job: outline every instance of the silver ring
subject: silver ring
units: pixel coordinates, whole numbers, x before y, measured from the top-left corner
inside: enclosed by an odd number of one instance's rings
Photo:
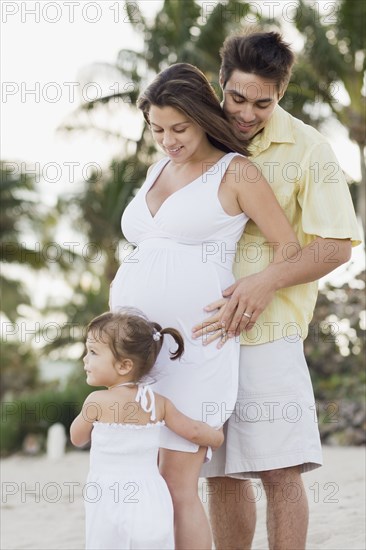
[[[244,311],[243,316],[244,316],[250,319],[252,315],[253,314],[249,314],[245,312]]]

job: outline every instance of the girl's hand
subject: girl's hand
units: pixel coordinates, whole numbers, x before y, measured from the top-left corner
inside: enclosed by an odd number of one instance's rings
[[[221,428],[215,428],[204,422],[196,420],[186,416],[177,409],[169,399],[163,397],[164,401],[165,409],[163,416],[167,427],[182,437],[202,447],[211,447],[212,449],[216,449],[221,446],[224,440],[223,429]]]
[[[212,450],[214,451],[220,447],[224,442],[224,433],[223,426],[216,430],[217,434],[217,442],[215,442],[216,444],[211,446]]]

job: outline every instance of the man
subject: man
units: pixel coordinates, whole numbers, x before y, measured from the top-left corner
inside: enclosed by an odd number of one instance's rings
[[[207,324],[210,333],[219,323],[225,330],[224,339],[241,333],[239,392],[235,411],[227,423],[227,441],[201,473],[208,478],[209,508],[216,549],[242,549],[251,547],[255,526],[255,502],[260,496],[254,495],[249,479],[258,477],[262,480],[267,499],[267,524],[270,549],[292,550],[305,548],[308,519],[308,505],[301,474],[323,464],[312,387],[303,351],[303,345],[316,301],[318,279],[350,259],[351,246],[359,243],[358,228],[347,184],[329,144],[316,130],[293,117],[278,106],[290,79],[294,55],[278,33],[256,33],[232,37],[226,40],[221,51],[222,62],[220,80],[224,95],[223,107],[233,125],[250,144],[251,159],[260,169],[272,187],[290,222],[296,230],[302,249],[294,250],[290,242],[288,253],[281,263],[271,263],[272,245],[266,242],[253,222],[248,223],[238,247],[234,271],[238,281],[223,293],[227,300],[208,305],[208,310],[215,312]],[[196,336],[203,334],[196,326]]]

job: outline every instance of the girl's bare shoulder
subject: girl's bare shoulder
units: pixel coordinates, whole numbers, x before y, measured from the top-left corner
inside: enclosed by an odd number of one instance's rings
[[[108,390],[95,390],[90,393],[85,400],[85,403],[98,402],[98,403],[101,401],[106,399],[108,394]]]
[[[166,406],[168,401],[165,397],[159,394],[154,392],[155,397],[155,401],[156,413],[157,420],[163,420],[165,417],[166,410]]]

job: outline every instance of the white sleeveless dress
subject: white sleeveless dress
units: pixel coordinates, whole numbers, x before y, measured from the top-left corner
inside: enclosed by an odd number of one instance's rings
[[[170,550],[174,549],[173,506],[168,488],[158,469],[157,462],[159,446],[159,433],[165,422],[150,423],[145,425],[95,423],[92,432],[90,459],[90,470],[83,494],[86,513],[86,550],[93,550],[163,549]],[[136,400],[146,412],[151,412],[151,420],[155,420],[155,397],[149,386],[138,386]],[[150,403],[148,408],[146,394],[148,394]]]
[[[177,408],[190,417],[207,422],[214,427],[221,426],[227,419],[235,406],[238,385],[239,339],[230,339],[221,350],[216,349],[217,342],[203,347],[201,339],[193,340],[191,336],[192,327],[211,315],[203,311],[204,306],[223,297],[221,292],[235,281],[232,272],[236,244],[241,236],[248,218],[243,212],[232,217],[225,212],[218,198],[218,192],[221,181],[230,163],[237,153],[227,153],[205,173],[167,198],[153,217],[149,211],[145,196],[170,159],[165,157],[154,166],[138,193],[126,208],[122,217],[122,227],[125,237],[137,247],[125,260],[119,269],[111,287],[110,305],[112,310],[127,306],[139,308],[153,321],[157,321],[163,327],[173,327],[181,331],[185,344],[185,353],[179,361],[171,361],[168,354],[168,348],[175,349],[175,343],[169,336],[164,338],[164,345],[151,374],[155,381],[153,389],[171,400]],[[168,449],[195,453],[199,447],[164,427],[161,431],[160,447]]]

